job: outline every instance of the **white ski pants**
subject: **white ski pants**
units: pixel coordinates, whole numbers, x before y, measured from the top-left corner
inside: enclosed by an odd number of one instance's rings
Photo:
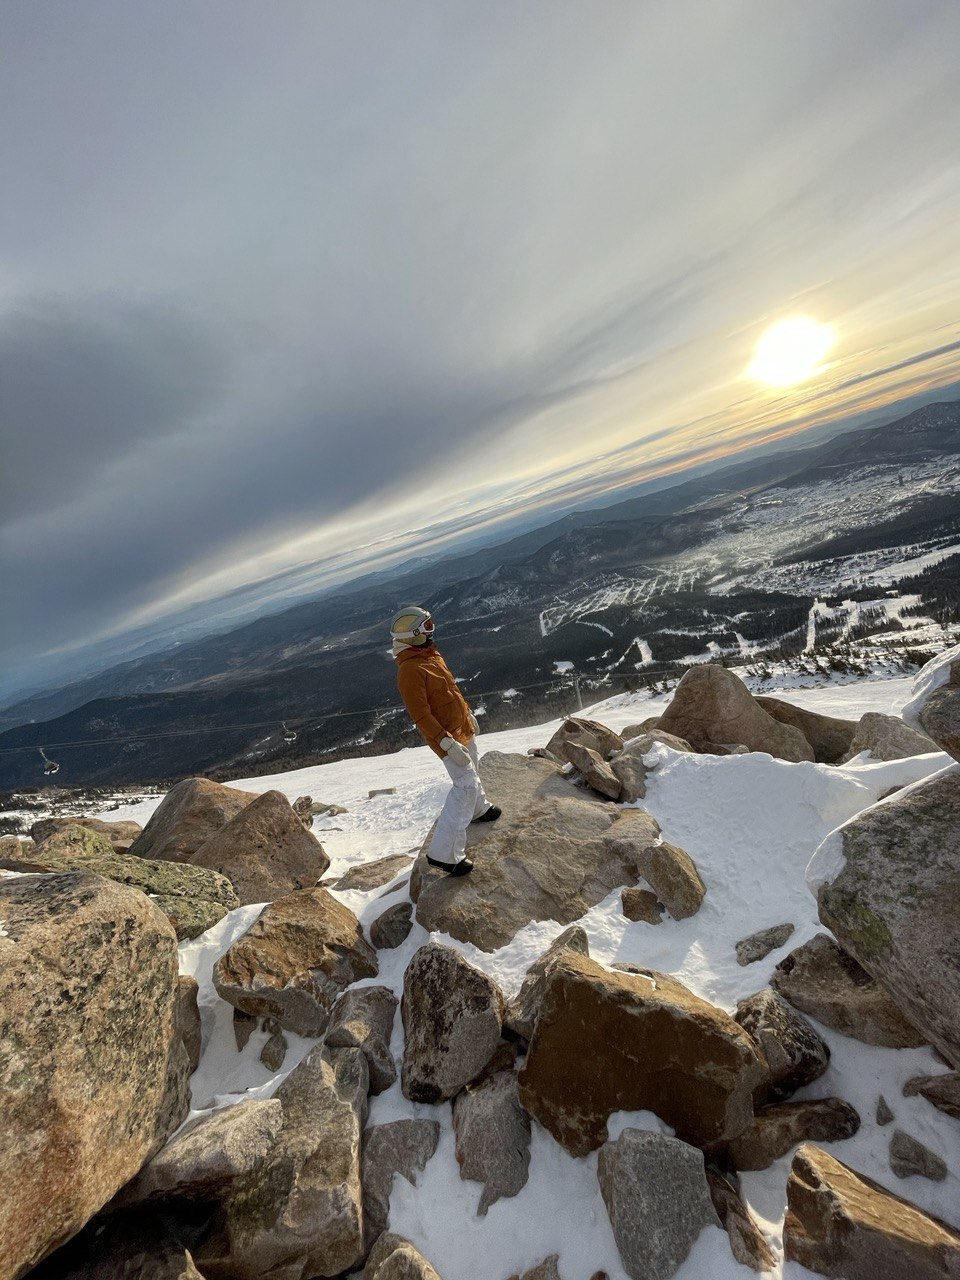
[[[453,784],[447,796],[428,850],[428,855],[436,860],[452,864],[459,862],[464,856],[467,828],[474,818],[479,816],[491,806],[485,794],[478,772],[479,758],[475,737],[465,744],[471,760],[470,764],[461,766],[444,757],[442,762]]]

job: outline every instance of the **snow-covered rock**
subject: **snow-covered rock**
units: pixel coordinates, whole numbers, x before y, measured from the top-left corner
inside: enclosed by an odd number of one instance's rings
[[[945,651],[922,668],[915,681],[911,698],[903,709],[903,718],[907,724],[926,734],[953,757],[960,760],[960,644]]]

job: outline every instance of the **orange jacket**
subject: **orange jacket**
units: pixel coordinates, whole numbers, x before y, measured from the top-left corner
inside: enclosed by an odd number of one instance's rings
[[[406,648],[397,655],[397,683],[406,708],[428,745],[441,759],[445,754],[439,745],[441,738],[448,736],[464,744],[472,740],[473,732],[469,719],[470,709],[444,660],[434,645]]]

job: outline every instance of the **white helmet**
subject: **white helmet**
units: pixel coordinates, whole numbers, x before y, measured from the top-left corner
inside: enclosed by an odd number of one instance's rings
[[[433,638],[434,623],[430,612],[418,606],[406,606],[395,616],[391,624],[391,636],[394,641],[400,641],[413,645],[423,645]]]

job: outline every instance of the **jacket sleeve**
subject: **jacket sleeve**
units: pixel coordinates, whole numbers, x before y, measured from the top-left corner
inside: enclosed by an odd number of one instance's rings
[[[439,751],[441,738],[448,736],[448,731],[432,714],[428,701],[423,677],[416,664],[410,663],[401,667],[398,676],[398,686],[406,708],[426,742]]]

